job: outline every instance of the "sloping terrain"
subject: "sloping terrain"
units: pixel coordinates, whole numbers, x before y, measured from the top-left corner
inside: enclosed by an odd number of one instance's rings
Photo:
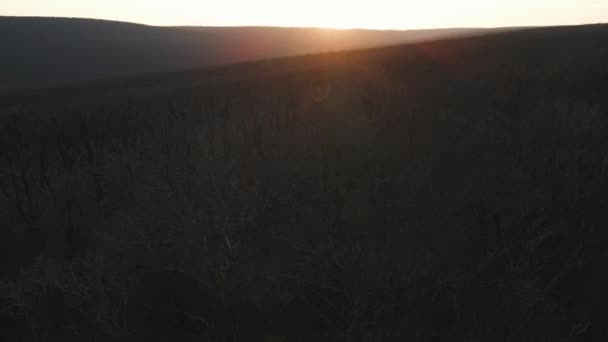
[[[13,91],[0,97],[0,332],[9,341],[604,341],[607,336],[608,204],[608,25],[535,29],[382,48],[303,56],[78,86]]]
[[[0,17],[0,86],[11,86],[46,83],[56,83],[125,76],[146,73],[185,69],[209,65],[230,63],[284,56],[376,46],[471,33],[484,30],[458,29],[407,31],[335,30],[296,28],[247,27],[157,27],[118,22],[83,19],[55,18]]]

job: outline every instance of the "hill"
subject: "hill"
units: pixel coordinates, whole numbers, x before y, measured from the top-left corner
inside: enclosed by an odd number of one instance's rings
[[[61,18],[0,17],[0,39],[2,46],[0,57],[0,86],[9,86],[97,79],[192,68],[208,65],[222,64],[293,55],[393,44],[477,32],[471,29],[424,30],[416,31],[335,30],[302,28],[242,27],[157,27],[110,21]]]
[[[607,252],[608,130],[608,24],[534,29],[379,48],[301,56],[63,87],[14,90],[0,94],[0,332],[7,341],[170,341],[604,341],[608,335]]]

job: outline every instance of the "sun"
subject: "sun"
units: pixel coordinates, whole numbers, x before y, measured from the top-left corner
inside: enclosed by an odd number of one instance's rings
[[[369,2],[364,1],[340,0],[314,0],[302,1],[265,0],[257,2],[258,6],[252,7],[248,13],[250,17],[262,22],[272,23],[277,26],[318,27],[322,28],[345,29],[363,28],[368,29],[387,29],[420,28],[431,23],[445,21],[446,13],[441,11],[424,1],[403,0],[395,1],[380,0],[377,6],[370,6]]]
[[[401,0],[403,4],[399,6],[400,10],[388,10],[387,0],[379,0],[379,7],[373,7],[367,1],[327,0],[290,1],[280,0],[263,0],[240,2],[238,8],[225,8],[220,5],[215,14],[211,15],[207,5],[203,6],[201,0],[174,0],[180,2],[182,6],[173,7],[174,13],[163,12],[166,17],[181,17],[184,22],[204,22],[208,25],[231,26],[272,26],[295,27],[312,27],[342,29],[364,28],[369,29],[409,28],[418,26],[430,17],[428,11],[429,6],[420,1]]]

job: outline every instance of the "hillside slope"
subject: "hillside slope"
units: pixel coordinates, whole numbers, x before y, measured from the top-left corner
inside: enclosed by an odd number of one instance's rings
[[[207,65],[221,64],[291,55],[383,45],[469,33],[476,31],[463,29],[408,31],[334,30],[287,28],[251,27],[224,28],[214,27],[157,27],[117,22],[82,19],[52,18],[0,17],[0,41],[2,52],[0,56],[0,86],[85,80],[191,68]]]
[[[399,46],[294,57],[76,86],[21,90],[0,95],[0,330],[7,341],[403,341],[608,341],[608,231],[604,228],[608,218],[608,25],[536,29]]]

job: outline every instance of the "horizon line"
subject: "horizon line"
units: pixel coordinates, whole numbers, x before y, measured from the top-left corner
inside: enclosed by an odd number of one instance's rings
[[[102,21],[136,25],[161,28],[282,28],[305,29],[316,29],[340,31],[353,31],[357,30],[374,31],[412,31],[435,30],[468,30],[505,29],[555,27],[580,26],[608,24],[608,22],[595,22],[571,24],[540,24],[532,25],[494,26],[430,26],[410,28],[377,28],[355,27],[341,28],[317,26],[301,26],[279,25],[251,25],[247,24],[241,25],[235,25],[231,24],[223,25],[198,25],[194,24],[172,25],[167,25],[151,24],[140,22],[115,19],[88,17],[50,16],[26,15],[12,15],[0,14],[0,18],[26,18],[49,19],[62,19],[81,20]]]

